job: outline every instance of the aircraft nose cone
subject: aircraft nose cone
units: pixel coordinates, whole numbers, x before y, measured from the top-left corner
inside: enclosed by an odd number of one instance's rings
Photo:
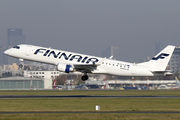
[[[8,55],[10,51],[9,50],[5,50],[7,51],[4,51],[4,54]]]

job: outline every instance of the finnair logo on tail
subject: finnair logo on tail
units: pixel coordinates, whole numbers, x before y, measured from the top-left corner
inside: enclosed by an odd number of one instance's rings
[[[164,59],[165,57],[169,56],[169,54],[163,53],[162,52],[159,56],[155,57],[152,58],[152,60]]]

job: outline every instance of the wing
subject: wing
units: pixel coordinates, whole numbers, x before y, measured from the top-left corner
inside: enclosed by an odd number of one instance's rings
[[[97,67],[101,65],[102,61],[103,61],[107,58],[105,58],[103,59],[97,63],[95,64],[96,63],[90,64],[73,64],[74,69],[77,71],[79,71],[89,73],[93,73],[93,71],[97,69]]]
[[[94,73],[92,71],[96,70],[98,65],[96,64],[75,64],[73,65],[75,70],[78,71],[90,73]]]

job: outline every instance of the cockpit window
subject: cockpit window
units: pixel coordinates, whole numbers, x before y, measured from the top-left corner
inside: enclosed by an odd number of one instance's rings
[[[19,46],[15,46],[12,48],[19,49],[21,48]]]

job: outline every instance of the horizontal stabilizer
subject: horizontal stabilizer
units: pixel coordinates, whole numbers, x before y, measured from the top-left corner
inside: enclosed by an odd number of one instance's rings
[[[157,74],[163,74],[165,76],[171,76],[173,74],[171,70],[167,70],[165,71],[151,71],[152,73]]]

